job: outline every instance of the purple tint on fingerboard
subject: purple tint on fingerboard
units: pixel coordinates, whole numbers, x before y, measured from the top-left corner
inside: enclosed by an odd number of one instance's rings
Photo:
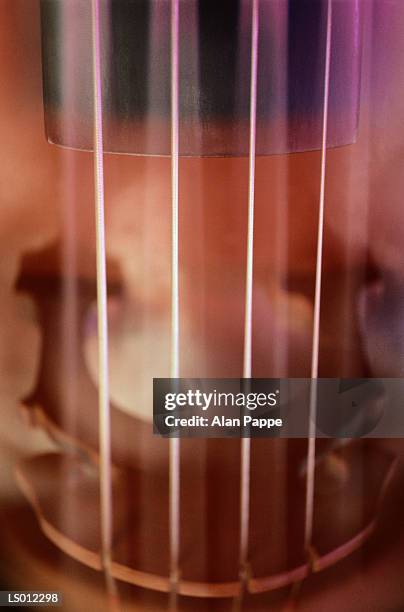
[[[219,3],[208,0],[190,0],[180,3],[179,43],[180,63],[180,155],[248,155],[249,132],[251,49],[251,0],[223,0]],[[111,0],[103,3],[103,56],[104,136],[105,151],[133,154],[170,155],[170,3],[157,0]],[[320,149],[324,95],[326,3],[322,0],[261,0],[259,4],[258,79],[257,104],[257,156]],[[47,136],[51,142],[74,148],[92,150],[91,57],[90,17],[87,0],[41,0],[45,118]],[[363,0],[337,0],[332,3],[332,35],[328,138],[328,146],[340,146],[355,142],[358,122],[360,89],[361,39]]]

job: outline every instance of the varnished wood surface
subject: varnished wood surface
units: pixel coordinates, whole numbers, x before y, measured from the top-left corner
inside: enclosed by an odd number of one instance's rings
[[[314,544],[317,555],[312,569],[316,572],[336,563],[360,547],[374,530],[381,503],[392,473],[392,457],[370,446],[356,445],[335,452],[318,465],[316,476],[318,487],[315,503]],[[93,569],[100,570],[98,474],[94,466],[72,455],[48,454],[28,460],[20,465],[17,473],[20,486],[33,507],[44,533],[63,551]],[[114,506],[115,528],[112,572],[120,580],[159,591],[169,591],[168,564],[169,537],[168,530],[168,491],[164,474],[149,475],[147,487],[140,474],[133,471],[114,475]],[[238,594],[237,541],[238,520],[232,521],[232,503],[237,508],[237,474],[227,474],[221,479],[211,479],[208,484],[214,491],[223,486],[224,477],[234,483],[222,499],[216,494],[217,527],[221,533],[213,532],[204,522],[203,508],[191,507],[198,486],[187,478],[183,483],[181,533],[182,555],[182,571],[179,589],[180,594],[204,597],[228,597]],[[252,490],[250,558],[252,575],[248,586],[251,593],[281,588],[305,578],[312,572],[303,549],[304,505],[299,500],[304,494],[304,481],[293,480],[286,483],[294,491],[294,504],[281,516],[278,509],[285,503],[263,484],[264,473],[258,474],[255,448]],[[209,558],[215,558],[216,564],[209,564]],[[286,540],[279,535],[285,529]],[[233,503],[231,491],[236,493]]]

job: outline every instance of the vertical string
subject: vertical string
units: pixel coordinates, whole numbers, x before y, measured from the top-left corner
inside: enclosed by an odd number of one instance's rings
[[[250,110],[249,155],[248,219],[247,232],[246,288],[245,297],[245,320],[243,366],[243,378],[250,379],[252,372],[252,310],[253,276],[254,228],[255,180],[256,132],[257,84],[258,50],[259,16],[259,0],[253,0],[252,5],[251,51]],[[241,471],[240,494],[240,534],[239,561],[241,586],[240,603],[248,575],[248,553],[250,506],[250,470],[251,442],[250,438],[242,438],[241,445]]]
[[[332,0],[327,0],[326,49],[324,83],[323,117],[322,128],[321,169],[317,245],[313,327],[310,397],[309,412],[309,431],[307,459],[306,499],[305,510],[305,549],[311,555],[312,546],[314,502],[315,472],[316,428],[317,398],[317,384],[318,374],[321,296],[322,269],[324,216],[327,143],[328,110],[329,98],[330,70],[332,24]]]
[[[171,273],[171,359],[170,374],[172,378],[179,378],[179,0],[171,0],[171,184],[172,206],[172,236]],[[177,591],[179,576],[180,522],[180,441],[177,437],[170,440],[169,455],[169,521],[170,543],[170,574],[171,586],[170,609],[177,610]]]
[[[112,517],[111,444],[109,390],[108,351],[107,292],[105,238],[104,203],[103,130],[102,101],[101,43],[100,10],[100,0],[92,0],[92,61],[93,83],[94,131],[94,166],[96,237],[97,314],[98,318],[98,354],[99,388],[98,398],[99,406],[99,439],[100,501],[101,539],[101,559],[108,593],[113,609],[116,604],[116,585],[111,572],[111,558],[113,522]]]

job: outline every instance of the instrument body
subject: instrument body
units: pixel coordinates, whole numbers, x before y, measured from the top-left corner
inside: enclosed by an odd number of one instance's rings
[[[52,453],[19,462],[18,480],[47,538],[63,552],[58,556],[24,512],[13,514],[5,500],[2,507],[12,526],[30,524],[44,575],[36,580],[64,583],[49,567],[76,558],[76,579],[67,588],[71,602],[81,589],[93,601],[103,602],[101,582],[85,566],[101,571],[99,529],[97,404],[95,247],[92,152],[55,148],[45,142],[42,113],[39,3],[1,1],[4,25],[2,69],[9,85],[0,94],[0,120],[6,143],[1,162],[4,228],[3,285],[7,294],[24,294],[32,306],[26,317],[38,344],[14,349],[17,368],[31,370],[13,399],[24,397],[33,437],[43,430],[57,444]],[[125,605],[140,609],[166,609],[170,586],[169,477],[169,444],[153,436],[143,403],[152,373],[165,375],[169,368],[170,327],[171,169],[170,157],[104,155],[109,303],[114,530],[113,569]],[[374,585],[373,606],[381,610],[399,609],[402,601],[397,571],[402,563],[400,504],[402,441],[371,441],[338,447],[325,441],[317,444],[314,540],[318,557],[310,561],[304,548],[306,440],[256,440],[251,447],[251,570],[245,609],[280,608],[289,597],[290,585],[303,580],[300,608],[331,610],[349,606],[359,595],[358,581]],[[328,148],[319,365],[320,377],[399,376],[401,344],[396,341],[389,369],[377,346],[378,331],[390,321],[389,337],[397,337],[401,298],[397,290],[375,295],[373,283],[397,288],[402,277],[401,210],[398,199],[403,187],[399,162],[402,146],[401,83],[393,82],[404,56],[400,34],[404,15],[399,5],[373,2],[373,16],[383,32],[383,46],[366,21],[361,49],[361,91],[359,121],[355,105],[347,104],[349,118],[355,117],[340,148]],[[246,108],[244,126],[231,140],[224,128],[215,142],[220,144],[242,140],[244,148],[225,158],[194,155],[180,159],[181,367],[182,376],[241,376],[243,364],[243,330],[249,169],[245,137],[249,128]],[[278,140],[289,154],[259,156],[255,163],[255,204],[253,322],[253,376],[310,376],[321,154],[315,147],[304,144],[305,152],[290,152],[283,135]],[[240,525],[240,442],[236,440],[181,441],[181,569],[179,609],[227,609],[240,590],[238,548]],[[16,536],[7,545],[17,558],[34,559]],[[111,126],[111,136],[130,135],[118,114]],[[67,130],[73,126],[62,104],[55,120]],[[359,609],[369,610],[368,595],[361,590]],[[388,585],[376,578],[388,568],[392,580]],[[161,121],[150,119],[152,133],[161,134]],[[4,338],[4,353],[10,355],[12,340]],[[49,137],[54,126],[46,113]],[[170,126],[165,110],[163,132]],[[24,35],[16,37],[16,23]],[[314,119],[321,127],[321,112]],[[162,140],[167,155],[168,137]],[[357,92],[357,80],[349,91]],[[33,233],[35,221],[42,227]]]

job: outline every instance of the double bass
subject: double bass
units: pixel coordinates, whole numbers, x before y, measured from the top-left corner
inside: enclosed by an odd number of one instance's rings
[[[4,583],[11,588],[62,591],[63,609],[180,610],[401,610],[404,602],[400,581],[404,547],[401,520],[403,470],[400,434],[383,439],[316,438],[311,435],[294,439],[164,439],[152,432],[152,378],[400,379],[404,361],[401,327],[402,228],[401,223],[402,80],[404,11],[399,3],[386,0],[253,0],[213,2],[206,0],[2,0],[2,72],[6,86],[0,96],[4,237],[4,381],[13,409],[15,476],[21,494],[3,495],[2,512],[9,528],[4,543]]]

